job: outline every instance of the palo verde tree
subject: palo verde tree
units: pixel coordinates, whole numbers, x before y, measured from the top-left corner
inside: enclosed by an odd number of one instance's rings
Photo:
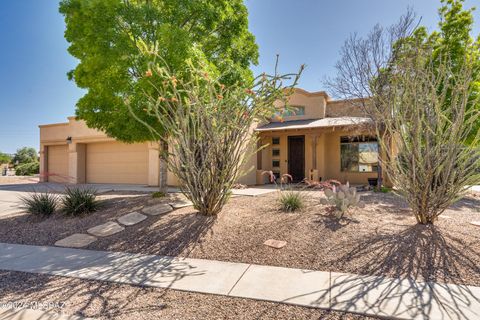
[[[148,61],[138,50],[138,40],[157,44],[158,52],[172,70],[179,73],[187,66],[186,61],[199,55],[222,74],[222,83],[229,84],[253,79],[249,66],[257,63],[258,49],[253,36],[248,30],[248,14],[242,0],[195,1],[185,0],[61,0],[60,11],[65,16],[66,28],[65,37],[70,44],[68,51],[80,62],[68,75],[79,87],[87,90],[86,94],[76,103],[76,115],[81,119],[85,120],[88,126],[102,130],[108,135],[125,142],[137,142],[150,141],[155,138],[145,127],[131,116],[131,111],[144,122],[155,128],[156,132],[168,134],[156,118],[142,111],[146,106],[144,92],[155,94],[151,86],[146,86],[142,78],[148,70]],[[166,167],[161,165],[160,186],[164,191],[166,186]],[[125,102],[128,96],[130,111]]]
[[[272,117],[276,110],[274,101],[284,101],[297,81],[304,67],[296,74],[278,75],[275,69],[275,75],[264,74],[248,82],[235,83],[228,85],[223,83],[224,76],[200,59],[189,63],[187,69],[180,75],[171,71],[160,56],[156,53],[157,49],[145,45],[143,52],[152,57],[151,68],[144,78],[156,92],[152,95],[149,91],[145,91],[145,99],[148,105],[144,112],[158,121],[161,127],[168,131],[172,142],[172,156],[167,157],[169,168],[179,180],[182,191],[201,214],[215,216],[220,212],[228,199],[233,185],[237,179],[252,169],[247,167],[246,163],[257,151],[258,136],[253,130],[254,124]],[[162,140],[162,133],[156,131],[155,127],[138,117],[138,121],[155,136]],[[292,81],[289,86],[284,85],[284,81]]]
[[[448,57],[450,69],[453,74],[462,73],[466,67],[471,71],[471,80],[469,90],[471,96],[470,103],[467,107],[468,109],[473,108],[480,110],[480,103],[478,98],[480,95],[480,34],[476,39],[472,32],[474,22],[473,15],[474,8],[470,9],[464,9],[464,0],[442,0],[442,6],[439,10],[440,19],[438,27],[438,31],[435,31],[429,34],[426,28],[422,26],[417,28],[410,36],[400,39],[394,44],[393,49],[395,59],[391,61],[391,66],[383,71],[384,77],[388,78],[387,73],[395,71],[398,64],[403,62],[403,56],[414,54],[418,51],[418,46],[422,45],[431,49],[431,54],[426,63],[436,66],[442,71],[441,65],[445,63],[445,59]],[[476,131],[474,129],[471,134],[467,139],[467,143],[472,143],[476,135]],[[449,93],[445,101],[445,108],[450,108],[451,101]],[[480,120],[475,125],[477,131],[480,130]],[[438,88],[439,92],[443,90],[443,85]],[[452,77],[451,81],[455,81],[457,77]],[[450,84],[455,87],[455,82]]]

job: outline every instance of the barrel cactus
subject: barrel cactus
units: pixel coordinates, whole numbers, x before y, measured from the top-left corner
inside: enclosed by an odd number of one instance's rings
[[[356,207],[363,208],[366,204],[362,201],[360,201],[360,196],[357,192],[356,187],[350,187],[348,181],[346,185],[333,186],[332,189],[325,189],[324,191],[326,198],[321,198],[321,204],[326,205],[330,205],[335,206],[338,212],[338,216],[341,217],[352,207]]]

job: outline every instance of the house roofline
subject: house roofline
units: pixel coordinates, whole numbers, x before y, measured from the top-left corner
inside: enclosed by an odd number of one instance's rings
[[[294,90],[295,93],[301,94],[305,96],[314,97],[319,96],[323,96],[327,101],[330,100],[330,96],[324,91],[322,91],[310,92],[306,90],[301,88],[295,87]]]

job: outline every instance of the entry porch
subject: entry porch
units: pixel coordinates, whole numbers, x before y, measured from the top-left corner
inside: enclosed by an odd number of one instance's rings
[[[259,136],[259,146],[263,146],[262,150],[257,153],[257,184],[264,184],[269,183],[268,178],[261,172],[268,171],[273,171],[275,175],[291,174],[295,183],[306,179],[316,181],[324,181],[330,179],[338,180],[344,183],[349,182],[353,184],[368,184],[370,179],[378,179],[378,146],[376,138],[372,130],[355,122],[344,123],[345,121],[338,125],[333,124],[313,127],[310,122],[300,121],[292,121],[283,123],[272,123],[258,128]]]

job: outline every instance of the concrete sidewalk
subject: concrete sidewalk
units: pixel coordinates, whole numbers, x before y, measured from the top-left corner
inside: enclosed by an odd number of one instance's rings
[[[173,289],[254,299],[370,315],[400,319],[480,319],[480,288],[460,285],[416,282],[408,279],[404,280],[370,276],[361,276],[349,274],[247,264],[184,258],[62,248],[57,247],[33,246],[0,243],[0,269],[53,275]]]
[[[44,310],[36,309],[32,309],[21,307],[0,307],[0,320],[93,320],[93,319],[72,315],[67,315]]]

